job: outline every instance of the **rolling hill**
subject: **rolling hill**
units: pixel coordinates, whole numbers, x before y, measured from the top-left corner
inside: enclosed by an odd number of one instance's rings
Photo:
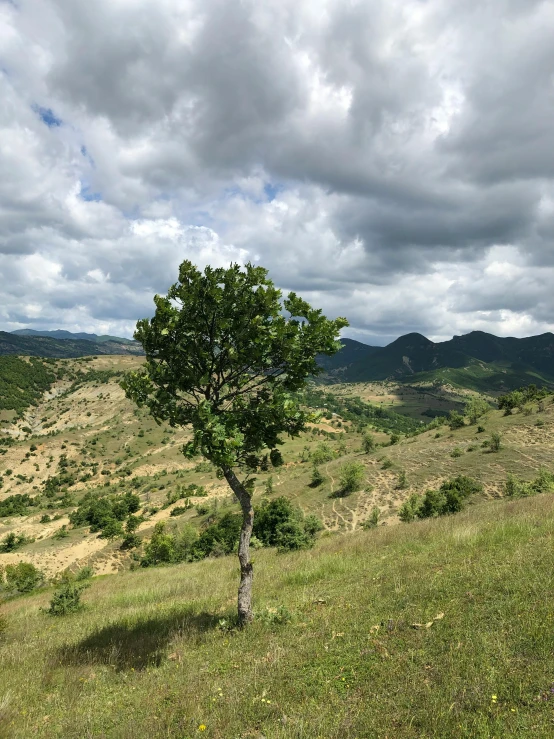
[[[82,332],[71,332],[64,330],[42,330],[42,331],[31,329],[20,329],[12,332],[14,335],[35,337],[39,336],[57,339],[84,340],[92,341],[96,343],[100,343],[110,341],[127,344],[131,344],[135,343],[133,340],[109,335],[99,335]]]
[[[126,339],[119,339],[115,337],[98,337],[94,340],[90,339],[75,339],[63,337],[44,336],[35,334],[19,334],[0,331],[0,355],[11,355],[59,358],[74,358],[95,355],[121,355],[125,354],[138,355],[143,355],[142,346],[137,342]],[[55,334],[59,332],[51,332]]]
[[[530,383],[554,386],[554,334],[550,333],[521,339],[497,337],[478,330],[463,336],[455,336],[450,341],[434,343],[419,333],[411,333],[400,337],[386,347],[367,346],[349,339],[343,339],[344,349],[329,361],[325,358],[319,361],[325,371],[321,378],[328,382],[363,382],[389,380],[413,383],[422,382],[437,382],[471,388],[478,391],[501,392]]]

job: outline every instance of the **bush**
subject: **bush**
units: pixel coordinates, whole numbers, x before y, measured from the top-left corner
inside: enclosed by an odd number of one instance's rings
[[[479,418],[487,414],[491,409],[490,405],[484,399],[474,396],[465,404],[464,414],[468,419],[470,424],[475,424]]]
[[[498,452],[501,447],[501,435],[497,432],[493,432],[488,445],[491,452]]]
[[[461,428],[465,425],[464,417],[455,411],[451,411],[449,415],[448,423],[451,430],[455,430]]]
[[[187,512],[190,508],[190,506],[175,506],[172,510],[170,514],[171,517],[174,517],[182,515]]]
[[[52,539],[59,540],[69,537],[69,533],[67,529],[67,526],[64,524],[53,534]]]
[[[58,616],[63,616],[77,612],[83,608],[81,601],[81,596],[82,592],[85,588],[89,587],[89,583],[82,582],[78,583],[71,577],[65,576],[61,581],[54,593],[50,602],[50,606],[46,611],[47,615]]]
[[[538,475],[534,480],[527,482],[520,480],[512,474],[508,474],[504,489],[505,495],[514,498],[528,497],[534,495],[547,492],[554,490],[554,474],[549,472],[545,469],[541,468]]]
[[[398,443],[400,439],[400,437],[398,434],[394,433],[392,434],[391,434],[389,442],[390,445],[394,445]]]
[[[92,566],[84,566],[77,571],[75,575],[75,580],[78,582],[82,582],[88,580],[92,578],[94,573]]]
[[[301,510],[293,505],[290,500],[284,497],[279,497],[270,502],[265,501],[260,508],[256,509],[254,521],[254,535],[266,546],[276,546],[282,551],[308,548],[313,545],[317,532],[323,528],[320,520],[315,516],[311,515],[304,517]]]
[[[407,486],[407,478],[405,470],[401,470],[399,474],[396,486],[396,489],[405,489]]]
[[[315,466],[316,465],[322,464],[332,460],[336,457],[330,445],[322,441],[316,448],[312,453],[311,458]]]
[[[455,447],[451,453],[451,457],[456,458],[457,458],[461,457],[463,453],[460,447]]]
[[[0,553],[6,553],[11,552],[25,545],[34,541],[34,539],[30,538],[23,534],[16,534],[11,531],[0,543]]]
[[[362,450],[367,454],[375,449],[375,442],[374,438],[372,434],[366,431],[362,438]]]
[[[324,483],[325,477],[318,467],[314,465],[312,472],[310,483],[310,487],[314,488],[319,486]]]
[[[377,527],[380,515],[380,510],[376,505],[372,510],[370,515],[368,519],[364,522],[362,526],[364,530],[372,529]]]
[[[354,492],[360,488],[364,479],[365,473],[364,465],[358,462],[351,461],[343,464],[339,469],[339,482],[340,488],[338,492],[339,495],[347,495]]]
[[[421,503],[421,496],[415,492],[403,503],[399,510],[399,517],[401,521],[409,523],[413,521],[418,515]]]
[[[31,563],[21,562],[15,565],[6,565],[5,569],[6,583],[6,589],[9,591],[16,591],[20,593],[25,593],[30,592],[43,584],[45,578],[44,573]]]
[[[386,458],[382,461],[382,469],[385,469],[383,470],[389,469],[393,467],[393,463],[390,459]]]
[[[403,505],[399,512],[400,519],[405,522],[409,522],[417,518],[429,518],[459,512],[463,507],[465,502],[469,497],[482,491],[482,485],[472,478],[462,475],[443,482],[438,490],[427,490],[423,497],[417,494],[412,495]]]

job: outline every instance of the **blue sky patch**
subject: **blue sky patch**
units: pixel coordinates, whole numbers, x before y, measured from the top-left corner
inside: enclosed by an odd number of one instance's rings
[[[36,105],[32,106],[34,111],[38,114],[42,121],[50,128],[54,127],[58,127],[62,125],[63,121],[55,115],[51,108],[46,108]]]
[[[92,201],[97,202],[102,201],[101,193],[92,191],[89,185],[83,185],[81,188],[80,195],[82,199],[88,202]]]

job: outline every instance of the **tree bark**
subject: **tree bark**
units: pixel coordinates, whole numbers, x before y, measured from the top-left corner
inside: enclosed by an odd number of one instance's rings
[[[249,549],[253,526],[254,512],[250,495],[231,469],[223,469],[224,475],[240,504],[243,516],[238,552],[241,576],[238,592],[238,618],[240,626],[244,626],[253,620],[252,601],[253,566],[250,560]]]

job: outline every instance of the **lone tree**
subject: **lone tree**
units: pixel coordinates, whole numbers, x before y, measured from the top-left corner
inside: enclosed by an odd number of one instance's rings
[[[268,457],[274,465],[280,464],[281,456],[277,448],[284,433],[296,437],[313,416],[299,406],[295,393],[304,387],[307,378],[320,372],[316,359],[317,354],[332,355],[340,349],[339,331],[349,323],[343,318],[329,320],[293,292],[281,302],[282,294],[268,277],[266,269],[248,264],[243,268],[234,263],[227,269],[206,267],[202,274],[190,261],[184,261],[179,268],[179,281],[171,287],[165,297],[155,295],[155,317],[138,321],[134,336],[143,346],[147,357],[143,369],[129,374],[123,383],[126,395],[140,406],[145,405],[156,420],[168,422],[172,426],[190,426],[194,436],[181,448],[187,458],[201,454],[221,471],[241,506],[243,517],[238,552],[241,573],[238,594],[238,616],[241,626],[252,620],[252,591],[253,567],[248,554],[254,516],[248,474],[267,464]],[[240,480],[236,470],[247,474]]]

